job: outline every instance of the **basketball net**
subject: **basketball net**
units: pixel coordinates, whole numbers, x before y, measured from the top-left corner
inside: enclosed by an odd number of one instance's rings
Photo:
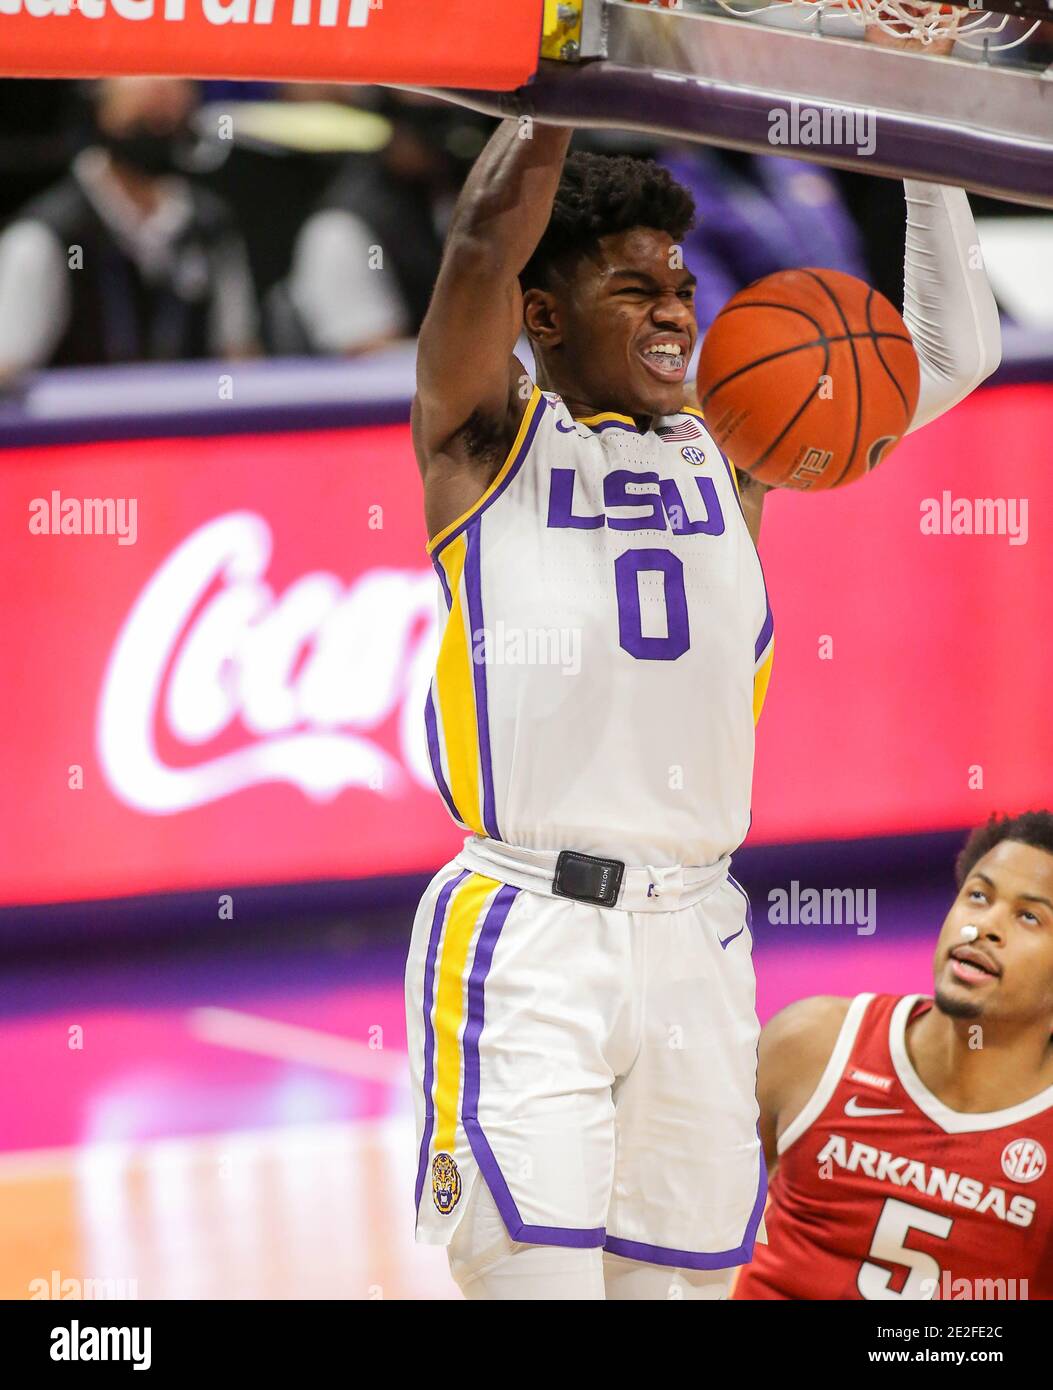
[[[1025,41],[1039,26],[1036,20],[1027,31],[1009,42],[991,45],[991,38],[1003,32],[1010,17],[983,11],[977,6],[961,7],[944,4],[905,0],[783,0],[747,10],[738,8],[729,0],[717,0],[723,9],[737,17],[750,18],[788,3],[800,12],[805,22],[821,27],[823,14],[857,12],[866,25],[876,25],[893,39],[916,40],[927,46],[939,40],[952,39],[972,48],[1002,51]],[[679,8],[677,0],[665,0],[665,8]]]

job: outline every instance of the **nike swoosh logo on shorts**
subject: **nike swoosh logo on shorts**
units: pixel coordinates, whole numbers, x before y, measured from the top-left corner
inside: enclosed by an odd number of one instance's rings
[[[740,936],[745,929],[745,927],[740,927],[738,931],[727,938],[720,940],[721,948],[726,950],[729,944]]]
[[[847,1115],[860,1117],[903,1114],[902,1109],[879,1108],[866,1107],[859,1104],[856,1097],[852,1096],[845,1104],[843,1112]]]

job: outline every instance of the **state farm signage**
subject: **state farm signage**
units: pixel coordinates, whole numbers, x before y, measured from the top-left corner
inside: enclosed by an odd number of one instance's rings
[[[405,794],[409,778],[432,789],[422,712],[433,665],[436,609],[434,573],[372,567],[349,585],[336,575],[319,571],[302,574],[278,594],[266,579],[273,539],[266,519],[250,511],[217,517],[189,535],[149,579],[120,630],[106,670],[98,711],[98,759],[113,791],[127,806],[156,815],[183,811],[267,782],[286,781],[317,801],[329,801],[346,788],[359,787],[384,795]],[[183,767],[166,762],[154,733],[159,725],[185,750],[203,750]],[[389,753],[371,734],[392,716],[397,718],[397,752]],[[238,747],[216,755],[205,752],[237,723],[242,734]]]
[[[527,82],[536,71],[540,44],[542,0],[509,0],[482,7],[472,0],[203,0],[0,0],[0,71],[6,75],[55,76],[172,74],[195,77],[268,78],[461,87],[508,91]]]
[[[144,21],[157,16],[172,24],[186,21],[189,2],[191,13],[199,12],[206,22],[215,25],[234,23],[273,24],[277,0],[129,0],[0,0],[0,15],[20,15],[40,19],[69,15],[75,11],[86,19],[99,20],[112,13],[115,17],[129,21]],[[315,22],[321,27],[333,27],[342,21],[351,27],[366,27],[371,11],[384,8],[381,0],[319,0],[315,18],[313,0],[292,0],[290,22],[295,26],[307,26]]]

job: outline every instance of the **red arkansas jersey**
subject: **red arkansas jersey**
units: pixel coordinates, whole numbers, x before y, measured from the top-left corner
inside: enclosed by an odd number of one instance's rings
[[[933,1006],[925,996],[859,995],[852,1001],[825,1070],[811,1098],[778,1140],[779,1159],[765,1215],[768,1245],[757,1243],[752,1263],[740,1271],[733,1296],[739,1299],[881,1300],[943,1298],[1053,1298],[1053,1110],[1053,1086],[1023,1103],[993,1113],[967,1114],[950,1110],[925,1087],[909,1059],[905,1039],[907,1025]]]

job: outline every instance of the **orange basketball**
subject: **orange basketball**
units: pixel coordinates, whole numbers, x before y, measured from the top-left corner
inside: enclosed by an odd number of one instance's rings
[[[915,411],[919,389],[919,366],[909,332],[899,313],[886,298],[857,278],[834,270],[805,268],[771,274],[737,293],[719,313],[705,337],[699,363],[698,395],[708,428],[734,465],[767,484],[812,490],[836,487],[862,477],[883,459],[906,431]]]

